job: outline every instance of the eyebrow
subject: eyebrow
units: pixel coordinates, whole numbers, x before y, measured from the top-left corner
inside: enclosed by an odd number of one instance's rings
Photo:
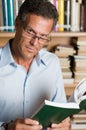
[[[32,33],[38,34],[36,32],[32,27],[28,26],[27,25],[27,29],[30,29],[34,32]],[[48,36],[50,34],[40,34],[41,36],[45,35],[43,36]]]
[[[30,29],[36,34],[37,34],[33,28],[29,26],[25,27],[28,29]]]

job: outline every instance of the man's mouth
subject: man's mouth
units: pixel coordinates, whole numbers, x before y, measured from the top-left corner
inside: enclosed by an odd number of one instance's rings
[[[33,47],[26,47],[28,51],[29,52],[33,53],[35,51]]]

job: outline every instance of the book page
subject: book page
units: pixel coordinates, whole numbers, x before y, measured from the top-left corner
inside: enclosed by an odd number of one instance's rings
[[[82,82],[79,82],[79,83],[76,87],[74,91],[70,97],[68,101],[69,102],[75,102],[79,103],[81,100],[86,99],[86,96],[84,94],[86,91],[86,79],[85,78],[80,81]]]

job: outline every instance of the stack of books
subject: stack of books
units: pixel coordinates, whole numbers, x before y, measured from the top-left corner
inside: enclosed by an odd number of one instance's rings
[[[73,117],[71,121],[71,130],[86,130],[86,110],[81,111],[80,113],[73,115]]]
[[[86,38],[84,37],[79,37],[77,42],[78,50],[77,55],[74,56],[75,60],[75,82],[79,82],[82,78],[86,77]]]
[[[71,55],[72,57],[75,53],[75,51],[73,47],[71,46],[57,46],[55,50],[55,53],[59,58],[62,71],[64,83],[66,84],[69,83],[67,84],[73,83],[74,79],[73,75],[74,76],[72,69],[71,71],[72,66],[71,61]]]

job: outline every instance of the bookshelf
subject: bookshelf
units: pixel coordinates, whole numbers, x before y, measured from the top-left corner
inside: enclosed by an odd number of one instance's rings
[[[86,32],[74,32],[66,31],[64,32],[59,32],[55,33],[57,32],[52,32],[51,35],[53,37],[80,37],[78,36],[82,37],[80,36],[85,37],[86,37]]]

